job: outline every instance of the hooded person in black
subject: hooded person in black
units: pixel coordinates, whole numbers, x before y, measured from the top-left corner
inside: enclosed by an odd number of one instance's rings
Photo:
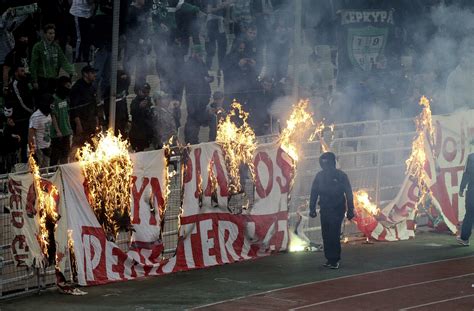
[[[468,157],[464,173],[463,172],[459,193],[460,197],[464,197],[464,191],[467,186],[465,202],[465,210],[466,212],[462,223],[461,234],[457,239],[458,243],[464,246],[469,246],[469,239],[471,235],[472,231],[472,227],[474,222],[474,153],[471,153]]]
[[[354,210],[353,195],[350,183],[346,174],[340,170],[336,168],[336,158],[334,153],[326,152],[321,155],[319,161],[322,171],[318,172],[312,184],[310,200],[310,216],[313,218],[317,216],[316,207],[319,198],[320,211],[321,215],[321,225],[325,256],[328,262],[323,266],[338,270],[341,252],[340,233],[342,222],[347,209],[347,216],[348,220],[354,219]]]

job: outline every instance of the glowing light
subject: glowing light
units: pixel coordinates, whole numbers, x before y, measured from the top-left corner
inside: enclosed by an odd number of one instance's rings
[[[33,156],[34,152],[30,152],[28,160],[29,169],[33,176],[33,181],[36,197],[35,205],[39,214],[39,232],[38,239],[42,252],[45,257],[48,257],[48,250],[50,238],[47,223],[49,222],[54,224],[54,233],[57,226],[57,221],[59,220],[59,216],[56,210],[56,204],[55,199],[58,195],[58,191],[56,187],[50,184],[47,186],[43,184],[39,171],[39,168]]]
[[[288,248],[289,252],[296,252],[305,251],[309,245],[309,243],[301,238],[293,232],[291,231],[289,231],[290,235],[290,242]]]
[[[407,174],[417,179],[418,184],[421,194],[419,201],[422,202],[424,197],[429,191],[428,187],[424,184],[428,178],[424,169],[427,158],[425,151],[425,142],[431,143],[429,144],[434,146],[434,128],[432,122],[432,115],[429,100],[424,96],[422,96],[418,104],[424,108],[415,121],[417,134],[412,143],[412,151],[410,157],[406,160],[407,170]]]
[[[88,192],[88,200],[96,216],[109,238],[116,239],[121,223],[124,219],[128,227],[130,224],[130,189],[133,166],[128,151],[129,146],[127,141],[122,139],[120,133],[118,137],[114,136],[113,131],[109,130],[105,135],[100,134],[94,139],[93,146],[88,143],[77,152],[76,156],[79,160],[85,180],[86,187]]]
[[[293,106],[293,110],[290,116],[287,121],[287,126],[283,130],[280,135],[280,143],[281,147],[294,161],[298,161],[298,149],[296,143],[301,140],[301,135],[309,128],[314,124],[311,114],[307,111],[307,107],[310,101],[306,100],[301,100],[299,103]]]
[[[371,202],[368,193],[364,190],[360,190],[356,192],[355,191],[354,196],[355,208],[359,211],[364,211],[370,214],[375,216],[379,214],[380,212],[379,208],[375,205],[377,204]]]
[[[247,165],[253,178],[254,177],[253,156],[256,149],[256,137],[254,132],[247,122],[249,114],[243,110],[240,104],[234,101],[231,106],[231,109],[225,118],[221,119],[218,124],[216,142],[222,147],[224,156],[230,179],[229,186],[229,190],[231,194],[242,193],[242,188],[240,178],[240,169],[243,165]]]

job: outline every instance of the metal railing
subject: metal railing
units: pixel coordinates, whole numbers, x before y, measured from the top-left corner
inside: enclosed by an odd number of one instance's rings
[[[405,173],[405,161],[410,153],[412,140],[415,135],[414,129],[413,120],[396,120],[392,121],[370,121],[335,125],[334,133],[326,133],[331,150],[336,153],[340,167],[347,173],[355,190],[363,188],[378,202],[379,206],[394,198],[400,188]],[[39,290],[55,284],[54,267],[44,270],[15,267],[10,246],[12,238],[12,232],[9,213],[4,213],[4,208],[8,206],[8,196],[6,192],[7,175],[0,175],[0,299]],[[318,160],[321,153],[321,144],[317,141],[304,143],[301,150],[302,156],[298,164],[298,170],[290,199],[289,210],[289,228],[294,228],[299,219],[298,214],[307,214],[307,203],[309,199],[311,183],[315,175],[320,168]],[[179,218],[181,210],[181,172],[179,169],[170,181],[170,191],[162,236],[164,247],[163,259],[174,256],[178,240]],[[321,239],[319,218],[308,220],[308,226],[304,231],[311,240],[316,243],[322,243]],[[125,251],[129,250],[130,234],[122,231],[117,240],[118,246]],[[245,187],[251,206],[253,205],[253,186],[250,180]],[[277,134],[258,138],[258,143],[266,143],[275,141]],[[356,228],[345,226],[345,235],[358,235]],[[41,169],[42,176],[47,177],[53,174],[56,168]],[[180,156],[174,156],[170,162],[179,168]]]

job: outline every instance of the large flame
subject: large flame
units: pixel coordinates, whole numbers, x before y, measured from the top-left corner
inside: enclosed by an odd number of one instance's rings
[[[287,121],[287,126],[283,130],[280,135],[280,143],[281,147],[294,161],[298,161],[298,149],[296,143],[297,141],[301,140],[301,135],[306,129],[310,127],[314,124],[311,113],[307,111],[309,100],[301,100],[299,103],[293,106],[293,110],[290,116]]]
[[[326,126],[323,119],[322,121],[316,122],[315,129],[314,131],[309,138],[308,141],[313,141],[316,139],[320,141],[322,152],[329,152],[330,150],[329,146],[325,140],[324,137],[324,130],[328,127],[331,132],[333,136],[334,132],[334,129],[335,125],[333,124]]]
[[[54,224],[54,232],[57,226],[57,223],[59,216],[56,210],[55,198],[58,194],[57,188],[52,184],[50,191],[43,189],[39,168],[33,156],[34,152],[30,152],[28,162],[30,170],[33,176],[33,180],[36,197],[35,205],[39,214],[39,234],[38,238],[42,252],[45,257],[48,257],[49,239],[50,241],[49,232],[47,226],[47,222],[50,222]]]
[[[312,114],[308,110],[309,100],[301,100],[295,105],[293,105],[293,109],[287,121],[287,125],[280,134],[280,140],[282,149],[289,154],[292,159],[296,162],[299,158],[298,151],[298,142],[319,140],[323,152],[328,152],[330,149],[324,138],[324,132],[326,128],[329,128],[332,133],[334,132],[334,125],[325,126],[325,120],[315,122]],[[314,128],[314,131],[308,136],[306,136],[310,128]]]
[[[71,270],[72,278],[74,279],[77,275],[77,264],[74,249],[73,230],[69,229],[68,231],[67,229],[68,237],[68,245],[69,255]]]
[[[432,146],[434,143],[434,128],[432,122],[432,117],[429,100],[424,96],[422,96],[418,104],[424,108],[415,121],[417,134],[412,143],[412,151],[410,157],[406,160],[407,170],[407,174],[417,179],[418,185],[421,192],[421,199],[429,191],[424,183],[427,179],[426,173],[424,168],[427,158],[425,151],[425,141],[429,142]]]
[[[105,135],[101,134],[94,139],[94,146],[87,144],[79,150],[76,155],[80,162],[88,192],[88,199],[90,204],[100,223],[110,238],[116,238],[120,227],[120,223],[125,220],[129,226],[130,214],[130,189],[133,166],[128,151],[128,142],[122,139],[120,133],[118,137],[114,136],[113,131],[109,130]]]
[[[247,120],[249,114],[243,110],[240,104],[234,101],[231,106],[231,109],[225,118],[220,120],[218,125],[217,132],[216,142],[222,147],[226,163],[230,176],[229,190],[231,194],[240,193],[242,189],[240,178],[240,169],[242,165],[247,165],[253,178],[254,175],[253,160],[254,151],[256,150],[256,137],[252,128],[248,125]]]
[[[368,213],[374,216],[379,215],[380,211],[376,204],[372,202],[371,202],[370,198],[368,194],[365,190],[358,190],[358,191],[354,193],[354,195],[355,207],[357,211],[363,211]]]

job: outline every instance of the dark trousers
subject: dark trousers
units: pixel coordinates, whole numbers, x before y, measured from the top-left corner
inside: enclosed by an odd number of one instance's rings
[[[474,221],[474,193],[469,193],[469,191],[466,195],[466,199],[465,204],[466,213],[463,220],[461,231],[461,236],[460,236],[462,240],[468,241],[471,235],[473,223]]]
[[[54,94],[57,86],[57,79],[53,78],[48,78],[38,77],[38,87],[37,96],[47,93],[50,94]]]
[[[51,154],[50,165],[53,166],[60,164],[64,164],[68,163],[68,159],[69,155],[71,149],[70,136],[64,136],[62,137],[52,138],[51,145]]]
[[[209,126],[209,124],[208,120],[205,120],[201,117],[199,117],[195,115],[191,115],[188,113],[184,131],[185,138],[185,142],[191,144],[198,144],[199,142],[199,135],[200,127],[203,126]]]
[[[218,69],[220,70],[223,64],[224,58],[227,52],[227,38],[225,33],[219,33],[217,29],[213,29],[208,26],[208,40],[205,45],[206,51],[206,63],[209,69],[211,67],[213,58],[216,52],[216,44],[218,49],[217,53],[218,59]]]
[[[330,264],[334,264],[338,262],[341,258],[341,248],[340,239],[341,227],[344,216],[343,208],[335,210],[329,210],[321,208],[321,220],[322,236],[323,240],[325,257]]]

